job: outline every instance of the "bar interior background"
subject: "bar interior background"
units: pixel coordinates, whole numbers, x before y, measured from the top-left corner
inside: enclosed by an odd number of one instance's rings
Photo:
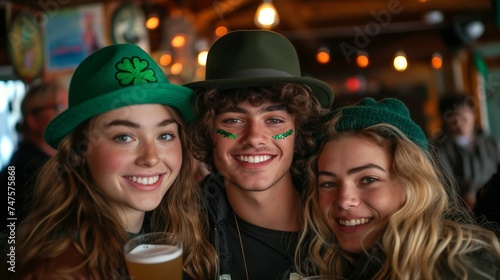
[[[68,84],[74,69],[79,62],[96,48],[115,43],[129,42],[138,44],[149,52],[160,64],[172,82],[181,84],[204,78],[204,55],[213,42],[228,31],[242,29],[269,29],[281,33],[292,41],[298,52],[303,75],[316,77],[330,84],[335,92],[334,108],[370,96],[375,98],[394,97],[402,99],[409,108],[413,117],[430,137],[440,132],[441,120],[438,110],[438,98],[453,92],[465,92],[480,101],[477,112],[480,126],[500,139],[500,0],[349,0],[145,0],[141,1],[23,0],[10,1],[0,0],[0,168],[6,164],[17,142],[15,124],[20,117],[19,106],[28,85],[38,79],[58,79]],[[274,7],[274,23],[261,24],[256,19],[262,4]],[[394,65],[396,55],[400,55],[404,65]],[[157,17],[157,28],[153,27]]]

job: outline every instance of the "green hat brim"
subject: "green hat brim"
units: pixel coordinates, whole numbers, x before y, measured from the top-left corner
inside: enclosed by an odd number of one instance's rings
[[[333,103],[333,97],[332,90],[326,83],[314,78],[304,77],[257,77],[253,78],[232,78],[216,79],[194,82],[183,85],[194,90],[200,90],[207,91],[212,89],[225,90],[249,87],[261,87],[289,83],[298,84],[302,84],[310,87],[315,97],[316,97],[323,108],[330,108]]]
[[[192,110],[185,105],[189,103],[191,95],[191,90],[182,86],[171,84],[155,84],[147,84],[123,88],[89,100],[72,107],[63,112],[51,121],[47,127],[44,135],[46,142],[54,148],[57,148],[62,139],[83,122],[90,118],[105,112],[123,107],[144,104],[160,104],[169,106],[177,110],[181,116],[188,124],[194,120],[195,116]]]

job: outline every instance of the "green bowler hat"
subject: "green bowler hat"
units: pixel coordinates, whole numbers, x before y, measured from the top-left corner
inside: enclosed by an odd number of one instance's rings
[[[231,32],[220,38],[212,45],[208,53],[206,67],[206,80],[186,84],[188,88],[206,90],[215,89],[226,90],[247,87],[256,87],[271,86],[275,84],[290,83],[301,84],[309,86],[318,100],[324,108],[330,108],[333,102],[333,92],[330,86],[321,80],[301,76],[300,63],[294,46],[287,38],[280,34],[272,31],[256,30],[240,30]]]
[[[105,47],[95,52],[82,61],[75,71],[71,80],[69,90],[69,101],[68,108],[49,123],[44,136],[47,143],[56,149],[62,139],[83,122],[96,115],[122,107],[143,104],[161,104],[170,106],[178,111],[186,123],[193,121],[195,116],[189,104],[192,93],[192,89],[179,85],[171,84],[163,72],[150,55],[135,44],[117,44]]]

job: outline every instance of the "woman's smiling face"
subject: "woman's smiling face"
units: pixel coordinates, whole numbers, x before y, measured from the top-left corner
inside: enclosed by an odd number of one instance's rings
[[[320,209],[328,226],[338,241],[341,248],[346,251],[353,253],[358,253],[362,252],[361,240],[368,230],[380,222],[384,221],[392,214],[401,208],[406,198],[406,193],[402,185],[391,177],[392,155],[389,150],[378,145],[367,138],[361,138],[357,136],[345,136],[338,139],[332,140],[325,144],[318,159],[318,196]],[[364,247],[368,247],[374,243],[376,239],[380,237],[381,232],[376,232],[365,239]]]
[[[179,137],[179,126],[166,106],[154,104],[146,104],[124,107],[107,112],[95,117],[90,128],[90,135],[99,135],[98,140],[91,142],[86,160],[94,182],[122,213],[126,215],[139,215],[156,208],[178,175],[182,164],[182,149]]]

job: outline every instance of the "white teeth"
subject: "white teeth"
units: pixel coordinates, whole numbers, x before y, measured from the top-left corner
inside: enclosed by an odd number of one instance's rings
[[[155,175],[157,176],[147,177],[128,176],[127,175],[127,179],[128,179],[139,184],[146,185],[151,185],[155,183],[159,180],[159,175]]]
[[[339,219],[339,223],[342,225],[347,226],[354,226],[368,223],[371,219],[367,218],[363,218],[359,219],[345,220]]]
[[[268,160],[272,157],[268,155],[262,155],[260,156],[237,156],[238,160],[251,163],[260,163]]]

